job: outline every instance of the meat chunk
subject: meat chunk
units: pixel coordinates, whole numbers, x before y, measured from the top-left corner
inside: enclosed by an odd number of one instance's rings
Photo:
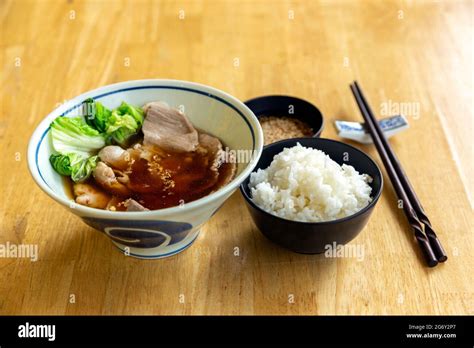
[[[121,196],[126,196],[131,194],[130,190],[129,190],[125,184],[128,182],[128,176],[118,171],[114,171],[111,167],[107,166],[104,162],[98,162],[96,167],[93,172],[93,176],[96,182],[101,186],[107,191],[113,194]]]
[[[204,151],[211,161],[211,170],[216,173],[218,172],[218,169],[221,164],[223,160],[223,156],[224,152],[223,153],[222,145],[219,139],[210,135],[203,133],[199,133],[199,143],[200,151]]]
[[[221,179],[221,183],[219,183],[223,186],[227,184],[234,179],[235,176],[237,171],[237,165],[236,163],[231,161],[229,164],[228,170],[224,173]]]
[[[144,136],[144,144],[157,146],[167,151],[176,152],[187,152],[194,151],[198,144],[198,133],[185,115],[179,111],[170,107],[162,102],[153,102],[146,105],[144,108],[146,115],[142,129]]]
[[[127,211],[147,211],[149,210],[133,199],[128,199],[122,203],[126,208]]]
[[[199,133],[199,151],[206,151],[208,155],[212,162],[210,167],[211,171],[215,174],[216,182],[219,175],[220,175],[218,169],[226,161],[228,165],[225,171],[222,172],[223,177],[220,178],[220,186],[224,185],[231,181],[234,177],[236,172],[237,167],[236,163],[235,158],[231,153],[226,153],[223,149],[222,145],[219,139],[210,135],[203,133]]]
[[[76,183],[73,187],[74,194],[76,198],[75,199],[76,203],[87,206],[92,208],[96,208],[103,209],[107,207],[109,202],[112,198],[110,196],[102,192],[91,185],[82,183]]]
[[[110,145],[101,149],[98,155],[101,160],[107,164],[115,168],[122,170],[126,170],[131,165],[132,159],[130,153],[119,146]]]

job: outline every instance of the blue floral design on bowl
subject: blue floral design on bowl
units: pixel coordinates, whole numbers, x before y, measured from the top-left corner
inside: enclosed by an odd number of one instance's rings
[[[176,244],[182,241],[192,232],[193,228],[191,224],[185,222],[150,220],[129,220],[103,219],[87,217],[82,217],[83,221],[90,226],[104,233],[115,242],[121,245],[136,248],[146,249],[171,247]]]

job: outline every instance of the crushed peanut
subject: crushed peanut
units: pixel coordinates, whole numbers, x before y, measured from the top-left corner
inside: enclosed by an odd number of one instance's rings
[[[153,174],[158,175],[162,182],[163,182],[165,190],[175,187],[175,183],[173,179],[172,178],[171,173],[168,169],[164,169],[161,164],[157,161],[150,161],[152,162],[147,162],[148,167],[148,171]]]
[[[264,135],[264,144],[266,145],[280,140],[299,137],[311,137],[314,133],[312,128],[306,123],[298,119],[287,117],[264,116],[259,119]]]

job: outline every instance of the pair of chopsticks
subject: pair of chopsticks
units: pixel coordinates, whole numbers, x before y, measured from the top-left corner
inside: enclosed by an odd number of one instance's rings
[[[350,87],[365,121],[366,128],[370,134],[389,176],[398,197],[402,202],[404,211],[413,230],[417,241],[429,266],[434,267],[440,262],[445,262],[447,259],[447,255],[433,229],[430,221],[423,208],[400,163],[385,136],[368,103],[356,80]]]

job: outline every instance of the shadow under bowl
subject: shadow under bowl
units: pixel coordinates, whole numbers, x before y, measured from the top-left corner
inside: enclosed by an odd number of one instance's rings
[[[383,178],[380,170],[377,165],[368,155],[354,147],[338,141],[320,138],[294,138],[281,141],[265,146],[259,161],[254,170],[267,168],[273,162],[273,157],[286,148],[292,147],[299,143],[303,146],[320,150],[324,152],[340,165],[345,164],[353,166],[358,172],[370,175],[373,179],[370,185],[372,189],[372,201],[365,207],[353,215],[339,219],[325,222],[302,222],[285,219],[269,213],[256,205],[251,198],[251,191],[249,187],[250,176],[241,184],[240,189],[253,220],[261,232],[270,240],[283,247],[298,253],[315,254],[325,252],[329,246],[333,247],[334,243],[338,245],[344,245],[356,237],[365,226],[381,194],[383,185]]]

